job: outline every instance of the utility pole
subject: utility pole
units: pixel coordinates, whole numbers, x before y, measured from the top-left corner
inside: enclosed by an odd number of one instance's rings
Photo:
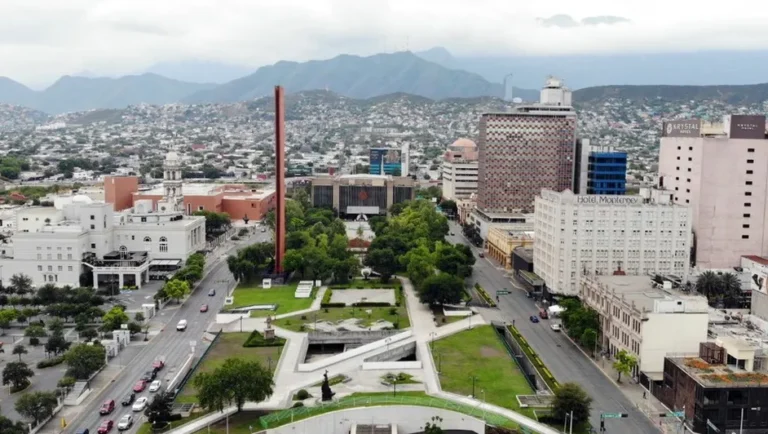
[[[472,387],[472,397],[474,400],[475,396],[475,386],[477,379],[477,378],[474,374],[472,377],[471,375]]]

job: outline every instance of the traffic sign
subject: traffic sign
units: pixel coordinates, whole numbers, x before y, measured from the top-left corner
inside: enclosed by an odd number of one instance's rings
[[[605,419],[619,418],[623,418],[628,417],[628,413],[603,413],[602,412],[601,417]]]
[[[495,293],[498,295],[508,295],[509,293],[509,291],[505,290],[499,290]]]

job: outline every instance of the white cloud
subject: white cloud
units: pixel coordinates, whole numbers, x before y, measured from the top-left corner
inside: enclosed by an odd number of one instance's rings
[[[680,51],[708,49],[768,49],[768,30],[764,26],[768,10],[755,1],[731,1],[727,6],[706,8],[689,0],[629,2],[600,0],[532,2],[501,0],[56,0],[1,0],[0,5],[0,74],[31,84],[49,82],[62,75],[87,70],[109,75],[137,72],[156,62],[195,59],[223,61],[256,67],[280,60],[303,60],[327,58],[343,53],[365,55],[408,48],[415,51],[442,45],[457,54],[548,54]],[[633,21],[628,24],[576,27],[567,29],[540,26],[535,18],[567,13],[577,21],[590,16],[620,16]]]

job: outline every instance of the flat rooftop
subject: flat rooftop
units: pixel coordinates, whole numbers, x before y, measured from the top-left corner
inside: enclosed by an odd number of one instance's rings
[[[708,312],[707,302],[703,296],[683,294],[673,289],[664,289],[658,286],[654,286],[650,276],[605,275],[588,276],[609,287],[617,297],[621,298],[629,305],[634,304],[637,309],[653,312],[656,300],[683,301],[689,301],[693,310],[690,311],[686,305],[686,313],[699,313]],[[697,305],[701,304],[699,309]]]
[[[735,365],[717,364],[711,364],[696,355],[689,357],[669,357],[668,359],[686,373],[703,386],[710,388],[725,387],[729,388],[751,386],[768,386],[768,376],[763,372],[752,372],[741,369]]]
[[[184,183],[182,186],[182,193],[186,196],[213,196],[223,193],[223,197],[229,200],[258,199],[262,199],[267,197],[275,192],[274,188],[253,189],[249,189],[245,186],[241,187],[237,185],[229,184],[201,183]],[[156,186],[145,190],[139,190],[136,194],[140,195],[161,196],[165,195],[165,190],[161,183]]]

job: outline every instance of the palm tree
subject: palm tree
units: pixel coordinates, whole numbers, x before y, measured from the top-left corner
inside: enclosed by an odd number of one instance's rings
[[[699,275],[696,281],[696,290],[700,293],[708,298],[710,302],[717,297],[721,283],[719,276],[715,273],[711,271],[705,271]]]
[[[729,301],[731,306],[732,306],[738,302],[742,294],[741,282],[737,276],[732,273],[726,273],[720,276],[720,293],[724,300]]]
[[[19,362],[23,361],[22,360],[21,356],[28,353],[24,345],[19,344],[15,346],[12,352],[12,354],[20,356],[19,357]]]

